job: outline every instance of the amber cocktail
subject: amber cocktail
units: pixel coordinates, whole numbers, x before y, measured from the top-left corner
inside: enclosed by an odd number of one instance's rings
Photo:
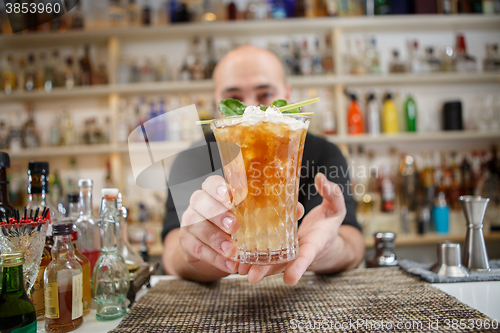
[[[236,216],[239,223],[239,230],[232,236],[238,247],[238,252],[234,260],[249,264],[276,264],[291,261],[298,257],[297,216],[298,193],[300,177],[300,170],[309,117],[296,115],[282,115],[277,108],[269,109],[265,112],[255,107],[249,107],[243,116],[220,119],[211,123],[218,145],[226,181],[231,195],[231,210]]]

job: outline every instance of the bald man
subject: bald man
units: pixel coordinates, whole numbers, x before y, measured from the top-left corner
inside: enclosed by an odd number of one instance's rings
[[[163,262],[166,273],[197,281],[213,281],[233,273],[248,275],[248,282],[257,283],[267,276],[283,272],[284,282],[289,285],[295,285],[306,270],[322,273],[331,273],[356,267],[363,258],[365,249],[362,235],[355,216],[355,205],[351,196],[339,189],[349,187],[348,179],[343,172],[320,174],[313,174],[315,170],[347,170],[346,161],[337,147],[324,139],[308,134],[305,144],[299,194],[298,217],[303,217],[299,222],[298,236],[299,244],[299,257],[289,263],[268,266],[237,263],[231,259],[237,252],[236,245],[230,236],[238,230],[238,222],[232,212],[228,210],[230,200],[224,179],[220,176],[208,176],[198,188],[186,189],[185,200],[177,200],[175,207],[170,190],[167,202],[167,211],[162,234],[164,241]],[[281,99],[289,100],[291,89],[286,83],[285,72],[281,61],[272,53],[264,49],[246,45],[233,50],[220,60],[213,73],[215,103],[227,98],[237,99],[248,105],[270,105],[274,100]],[[181,178],[186,181],[185,173],[193,171],[191,179],[222,169],[218,152],[213,152],[213,158],[204,162],[196,154],[196,150],[178,156],[172,167],[169,180]],[[215,137],[211,134],[205,137],[208,144],[215,142]],[[303,167],[315,165],[316,169],[308,170]],[[178,215],[178,209],[185,211]],[[182,221],[177,217],[182,215]]]

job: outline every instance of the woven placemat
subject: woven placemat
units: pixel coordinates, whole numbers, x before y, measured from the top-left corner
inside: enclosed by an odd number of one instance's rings
[[[161,281],[137,302],[116,329],[111,333],[200,332],[269,332],[275,333],[296,331],[305,332],[329,332],[334,331],[357,332],[392,331],[431,332],[491,332],[500,331],[491,328],[491,319],[441,291],[397,268],[379,268],[348,271],[335,276],[305,275],[295,287],[285,286],[280,275],[267,278],[257,285],[252,285],[245,279],[224,279],[216,283],[203,284],[181,280]],[[460,330],[460,320],[474,329]],[[485,329],[483,324],[488,321],[491,329]]]

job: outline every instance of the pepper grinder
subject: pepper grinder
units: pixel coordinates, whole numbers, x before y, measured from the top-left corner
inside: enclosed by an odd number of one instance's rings
[[[489,198],[483,198],[479,196],[461,196],[460,199],[461,203],[466,219],[468,227],[466,235],[465,245],[462,263],[467,269],[479,271],[489,271],[490,269],[487,252],[484,239],[483,230],[483,221],[489,200]]]

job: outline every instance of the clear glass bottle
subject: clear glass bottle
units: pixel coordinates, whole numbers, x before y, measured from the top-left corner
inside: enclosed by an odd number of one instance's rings
[[[132,248],[129,242],[128,235],[128,221],[127,223],[128,212],[127,208],[124,207],[122,203],[122,196],[119,192],[117,200],[117,207],[121,212],[118,226],[119,230],[118,235],[118,242],[119,252],[125,261],[129,273],[133,273],[138,270],[140,266],[144,265],[144,261]]]
[[[141,21],[140,18],[140,7],[137,5],[136,0],[129,0],[127,7],[127,21],[129,26],[139,26]]]
[[[91,272],[93,271],[96,262],[100,254],[101,243],[100,240],[100,231],[92,210],[92,190],[93,182],[89,179],[81,179],[78,181],[80,204],[81,210],[80,215],[77,219],[75,224],[78,235],[77,245],[81,253],[89,259]]]
[[[125,298],[130,286],[130,280],[128,271],[124,259],[118,252],[119,230],[119,216],[121,212],[118,203],[118,189],[114,188],[106,188],[101,190],[102,196],[98,223],[101,229],[102,239],[102,243],[101,254],[97,262],[93,272],[92,287],[94,298],[98,305],[97,309],[96,318],[101,321],[113,320],[122,317],[126,314]]]
[[[52,225],[59,223],[59,213],[57,208],[50,202],[49,185],[49,166],[48,162],[43,162],[31,161],[28,165],[28,203],[26,208],[29,212],[30,208],[34,211],[38,208],[41,212],[45,207],[50,209],[49,222],[49,226],[47,229],[47,234],[50,235],[52,231]]]
[[[83,304],[82,300],[83,292],[83,280],[82,267],[75,258],[74,251],[71,241],[71,235],[73,231],[73,223],[60,223],[53,226],[53,230],[54,244],[51,251],[52,261],[47,267],[44,274],[45,292],[45,330],[48,332],[70,332],[81,326],[83,321]]]
[[[26,294],[23,276],[24,252],[14,252],[12,253],[5,253],[0,255],[0,267],[2,270],[2,275],[0,276],[2,289],[0,291],[0,326],[2,332],[36,332],[37,322],[37,318],[35,308]]]
[[[11,54],[7,55],[7,56],[2,69],[2,85],[3,89],[6,94],[10,94],[12,91],[16,89],[16,78],[14,68],[14,63],[13,56]]]

